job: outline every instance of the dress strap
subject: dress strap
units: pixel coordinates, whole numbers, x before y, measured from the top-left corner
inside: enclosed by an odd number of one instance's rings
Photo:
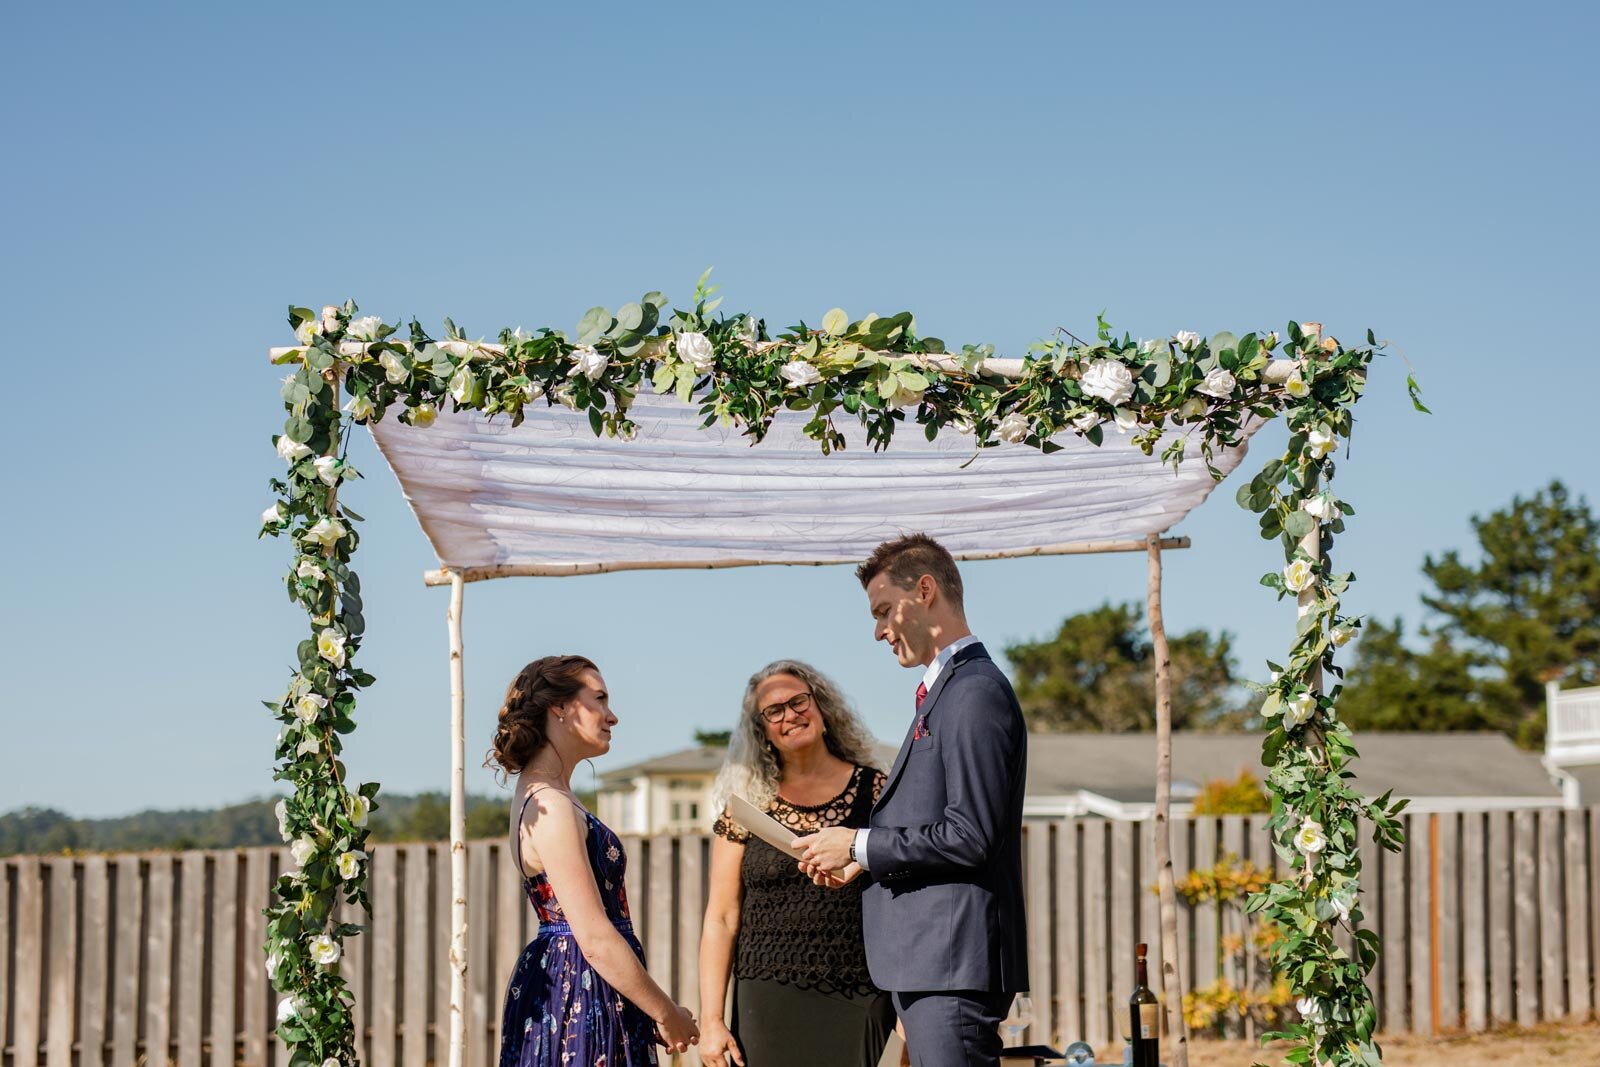
[[[527,876],[521,859],[520,840],[520,829],[528,803],[532,798],[537,789],[530,789],[525,796],[518,813],[511,841],[512,851],[521,877],[526,880]]]

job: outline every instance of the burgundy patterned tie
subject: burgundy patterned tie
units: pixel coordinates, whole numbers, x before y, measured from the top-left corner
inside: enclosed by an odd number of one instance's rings
[[[925,683],[919,683],[916,693],[916,706],[919,714],[913,735],[913,740],[919,740],[929,736],[929,732],[926,716],[919,713],[929,691]]]
[[[916,710],[920,710],[927,696],[928,692],[926,684],[920,682],[916,691]]]

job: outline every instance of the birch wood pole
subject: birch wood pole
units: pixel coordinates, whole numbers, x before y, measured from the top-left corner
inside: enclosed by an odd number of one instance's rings
[[[449,1067],[462,1067],[465,1041],[467,889],[465,766],[465,712],[462,619],[464,599],[464,583],[460,574],[453,574],[448,615],[452,709],[451,724],[451,750],[452,754],[450,810],[451,928],[448,956],[450,970]]]
[[[1162,576],[1161,539],[1153,534],[1148,541],[1148,611],[1155,663],[1155,684],[1157,740],[1157,776],[1153,833],[1159,886],[1162,982],[1166,999],[1168,1031],[1172,1046],[1169,1063],[1174,1067],[1188,1067],[1187,1052],[1188,1035],[1183,1012],[1183,994],[1177,930],[1177,906],[1170,833],[1170,809],[1172,766],[1171,663],[1161,604]]]

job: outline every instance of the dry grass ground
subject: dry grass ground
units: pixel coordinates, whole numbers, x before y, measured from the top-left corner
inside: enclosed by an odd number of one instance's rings
[[[1403,1035],[1380,1039],[1386,1067],[1600,1067],[1600,1022],[1544,1026],[1532,1029],[1512,1029],[1460,1037],[1426,1039]],[[1282,1060],[1269,1049],[1257,1048],[1245,1042],[1194,1041],[1189,1058],[1191,1067],[1249,1067],[1251,1063],[1279,1064]]]

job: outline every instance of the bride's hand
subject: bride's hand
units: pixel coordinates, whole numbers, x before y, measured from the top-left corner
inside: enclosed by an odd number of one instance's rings
[[[799,861],[800,870],[818,886],[837,889],[849,884],[863,873],[863,869],[858,862],[852,861],[840,870],[830,872],[814,864]]]
[[[738,1067],[744,1067],[745,1063],[740,1049],[736,1040],[727,1027],[720,1019],[708,1019],[703,1030],[699,1048],[702,1063],[709,1067],[726,1067],[726,1056]]]
[[[680,1054],[686,1051],[689,1046],[697,1043],[699,1039],[699,1032],[691,1012],[681,1005],[674,1004],[668,1012],[665,1018],[657,1021],[658,1039],[663,1046],[673,1053]]]

